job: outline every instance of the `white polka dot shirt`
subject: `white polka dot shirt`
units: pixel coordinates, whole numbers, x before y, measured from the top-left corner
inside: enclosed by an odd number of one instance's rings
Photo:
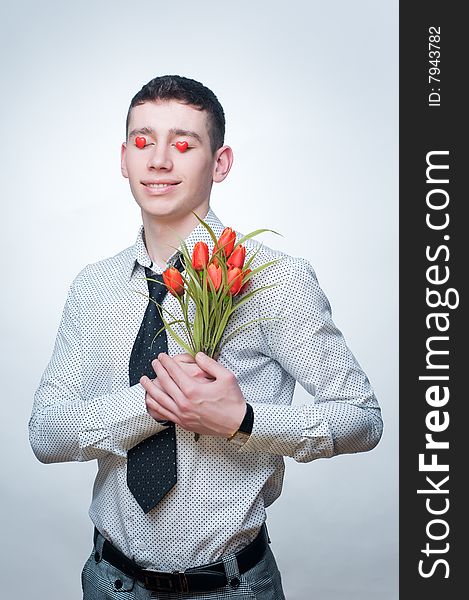
[[[257,293],[233,314],[224,335],[252,320],[264,316],[281,318],[256,322],[232,337],[222,349],[218,361],[235,374],[245,398],[254,409],[254,424],[251,436],[241,447],[223,438],[202,435],[197,443],[193,433],[176,426],[178,483],[155,508],[145,515],[126,485],[126,450],[164,427],[147,414],[142,385],[129,386],[129,357],[148,302],[138,291],[148,296],[144,266],[159,274],[163,269],[153,265],[145,246],[143,225],[134,245],[110,258],[86,266],[75,278],[69,290],[51,359],[36,391],[29,427],[31,444],[36,457],[44,463],[98,460],[98,467],[89,514],[94,524],[116,547],[146,568],[165,571],[180,570],[218,560],[222,554],[241,549],[254,538],[266,517],[265,509],[281,494],[285,455],[302,462],[373,449],[381,437],[382,425],[379,406],[368,380],[332,320],[330,306],[308,261],[270,248],[252,239],[246,242],[247,256],[260,247],[251,269],[275,258],[282,260],[253,276],[251,286],[280,285]],[[185,240],[190,252],[197,241],[205,241],[211,249],[213,244],[205,228],[199,224]],[[303,406],[291,405],[296,381],[311,395],[311,402]],[[210,208],[204,219],[219,237],[224,226]],[[162,305],[175,315],[181,314],[177,299],[167,293]],[[184,352],[168,333],[168,355]]]

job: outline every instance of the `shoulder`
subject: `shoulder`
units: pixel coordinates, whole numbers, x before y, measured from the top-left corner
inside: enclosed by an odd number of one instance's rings
[[[76,276],[71,285],[75,290],[82,290],[102,288],[104,286],[112,285],[116,283],[120,285],[128,278],[134,257],[134,246],[130,246],[114,255],[86,265]]]
[[[314,269],[309,260],[300,256],[294,256],[280,250],[272,248],[256,240],[251,238],[242,243],[246,246],[246,263],[252,255],[252,261],[248,266],[253,270],[271,262],[275,264],[259,271],[259,280],[266,280],[272,277],[280,278],[284,281],[290,281],[293,279],[316,279],[316,274]],[[238,234],[238,239],[243,235]]]
[[[319,284],[314,268],[308,259],[300,256],[294,256],[280,250],[274,249],[256,240],[249,239],[244,242],[246,249],[246,259],[245,263],[254,273],[246,290],[248,292],[256,290],[261,292],[255,296],[261,312],[279,313],[288,312],[299,314],[306,310],[321,312],[330,310],[329,302]],[[250,264],[249,257],[253,257]]]

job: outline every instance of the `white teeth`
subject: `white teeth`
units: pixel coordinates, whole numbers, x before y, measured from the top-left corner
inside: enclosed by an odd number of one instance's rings
[[[150,183],[145,185],[147,185],[147,187],[156,188],[161,188],[168,187],[171,185],[175,185],[173,184],[158,184]]]

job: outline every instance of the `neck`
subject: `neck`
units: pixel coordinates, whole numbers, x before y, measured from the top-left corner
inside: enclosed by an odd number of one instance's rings
[[[199,223],[196,217],[191,213],[178,218],[170,219],[154,218],[150,215],[142,213],[142,217],[145,234],[145,243],[147,251],[154,264],[158,265],[162,268],[166,268],[166,263],[169,258],[180,245],[180,238],[185,239]],[[193,211],[202,219],[206,218],[209,208],[208,205]]]

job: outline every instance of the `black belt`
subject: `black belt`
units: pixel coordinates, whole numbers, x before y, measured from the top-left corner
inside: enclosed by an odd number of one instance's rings
[[[109,541],[105,540],[103,544],[101,556],[95,551],[95,559],[98,563],[102,558],[129,577],[138,580],[147,590],[166,592],[200,592],[212,590],[225,586],[228,582],[226,575],[223,560],[201,566],[188,569],[182,572],[160,572],[143,569],[112,545]],[[244,573],[253,567],[261,560],[270,541],[264,524],[256,537],[250,544],[240,551],[235,553],[240,573]],[[235,587],[239,586],[239,581],[235,578],[230,583]],[[95,527],[94,534],[94,542],[96,546],[98,531]]]

